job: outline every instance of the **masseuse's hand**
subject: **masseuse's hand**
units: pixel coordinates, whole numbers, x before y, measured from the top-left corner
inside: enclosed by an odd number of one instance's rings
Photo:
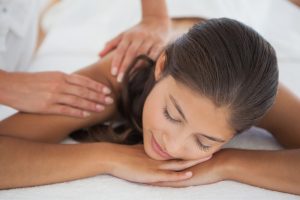
[[[125,145],[118,145],[114,144],[110,147],[112,148],[110,158],[110,170],[108,173],[112,175],[129,181],[143,183],[152,183],[162,181],[180,181],[189,179],[194,175],[187,171],[181,172],[179,171],[190,167],[205,161],[203,160],[194,160],[188,161],[174,160],[160,161],[152,159],[145,153],[143,145],[135,145],[131,146]]]
[[[136,57],[141,54],[147,55],[155,61],[167,43],[170,39],[171,22],[169,18],[149,17],[145,17],[140,23],[126,31],[122,33],[108,42],[100,53],[100,56],[103,57],[111,51],[116,49],[115,54],[112,61],[111,71],[112,75],[117,76],[117,81],[121,82],[125,71],[132,61]]]
[[[7,72],[5,77],[6,81],[9,85],[9,87],[5,93],[6,105],[10,106],[21,111],[33,113],[38,113],[59,114],[77,117],[85,117],[89,116],[90,112],[101,112],[105,106],[105,94],[111,93],[109,89],[103,85],[89,78],[74,74],[70,75],[60,72],[21,73],[11,73]]]
[[[190,171],[194,172],[193,173],[193,177],[189,179],[180,181],[172,182],[168,181],[164,181],[153,183],[150,184],[156,186],[175,187],[185,187],[192,186],[209,184],[214,183],[228,179],[227,178],[227,169],[231,168],[227,166],[231,165],[228,161],[228,156],[230,156],[230,149],[222,150],[218,152],[210,159],[209,160],[184,170],[183,172]]]

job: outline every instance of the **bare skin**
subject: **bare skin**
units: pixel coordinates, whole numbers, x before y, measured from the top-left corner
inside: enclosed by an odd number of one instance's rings
[[[51,144],[45,143],[56,143],[67,137],[71,131],[108,120],[118,114],[114,103],[106,108],[102,113],[93,113],[89,118],[79,119],[61,116],[39,115],[20,113],[0,122],[0,140],[1,144],[0,163],[2,167],[1,174],[1,188],[10,188],[46,184],[76,179],[106,173],[131,181],[163,186],[183,187],[191,185],[207,184],[224,180],[235,180],[244,183],[279,191],[300,194],[299,188],[300,180],[298,171],[300,164],[300,129],[297,115],[300,110],[300,104],[299,99],[280,84],[278,95],[275,104],[261,122],[259,126],[272,132],[276,139],[287,148],[293,148],[293,150],[265,151],[226,149],[216,152],[212,159],[200,164],[203,160],[192,160],[188,161],[168,160],[158,161],[148,157],[141,146],[129,146],[104,143],[79,144],[73,145]],[[111,54],[99,62],[81,70],[76,73],[113,86],[113,99],[117,99],[121,88],[118,82],[110,74]],[[193,171],[193,176],[187,176],[183,173]],[[174,172],[174,170],[184,170],[181,172]],[[124,167],[124,161],[129,164]],[[93,164],[95,160],[100,161]],[[145,163],[141,167],[140,163]]]

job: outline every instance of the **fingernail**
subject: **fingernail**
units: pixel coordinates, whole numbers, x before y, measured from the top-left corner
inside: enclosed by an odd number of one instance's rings
[[[116,74],[117,76],[117,67],[112,67],[111,72],[111,74],[115,76]]]
[[[108,87],[104,87],[102,90],[103,93],[106,94],[110,94],[111,92],[111,91]]]
[[[117,78],[117,82],[121,83],[124,75],[123,73],[120,73]]]
[[[111,104],[115,101],[110,97],[105,97],[105,101],[107,104]]]
[[[188,176],[192,176],[192,172],[190,171],[188,172],[186,172],[185,175]]]
[[[98,105],[97,103],[96,108],[98,111],[103,111],[104,110],[104,106],[103,106],[99,104]]]
[[[86,111],[83,112],[83,117],[89,117],[90,115],[90,113]]]

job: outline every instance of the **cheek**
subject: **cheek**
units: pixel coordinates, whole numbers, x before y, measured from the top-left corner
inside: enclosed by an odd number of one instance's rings
[[[156,99],[149,96],[146,100],[144,105],[142,117],[143,129],[143,137],[144,147],[145,151],[149,157],[153,158],[154,159],[158,160],[162,159],[158,157],[157,156],[152,150],[151,144],[152,134],[158,133],[157,134],[161,133],[161,131],[164,131],[167,126],[166,121],[163,115],[162,110],[163,107],[162,100]]]
[[[156,94],[158,93],[155,88],[150,92],[150,93],[146,99],[145,103],[144,104],[142,116],[143,130],[147,132],[147,130],[151,129],[158,129],[158,130],[166,125],[166,121],[163,115],[162,110],[162,109],[164,105],[164,98],[160,95]]]

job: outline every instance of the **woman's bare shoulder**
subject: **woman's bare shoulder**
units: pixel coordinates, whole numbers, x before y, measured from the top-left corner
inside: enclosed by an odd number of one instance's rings
[[[118,97],[120,93],[121,87],[121,83],[117,82],[116,77],[112,75],[111,74],[110,69],[111,71],[111,65],[112,59],[114,52],[111,52],[106,56],[94,63],[90,65],[75,72],[77,74],[83,75],[93,79],[94,80],[104,84],[109,87],[113,91],[112,95],[116,97]]]
[[[275,102],[271,108],[261,121],[260,120],[259,126],[271,132],[278,141],[282,145],[287,148],[300,148],[300,120],[299,116],[300,110],[300,101],[299,97],[282,84],[279,84],[278,93],[276,97]]]

